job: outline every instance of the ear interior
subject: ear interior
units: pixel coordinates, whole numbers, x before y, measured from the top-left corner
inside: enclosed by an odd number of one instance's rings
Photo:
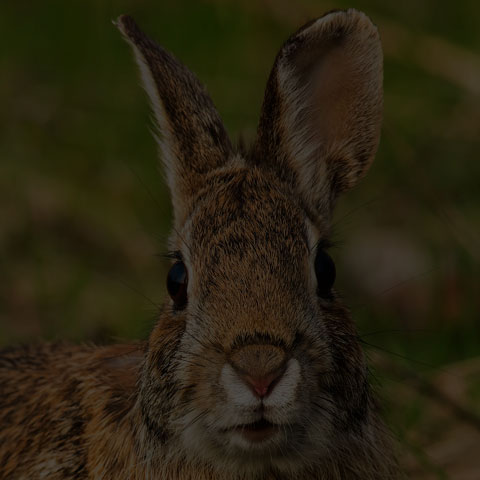
[[[328,215],[338,195],[352,187],[365,173],[373,160],[379,141],[382,107],[382,52],[377,30],[365,15],[353,9],[329,14],[303,27],[287,41],[279,53],[269,79],[258,132],[257,149],[257,161],[271,164],[284,178],[292,178],[308,206],[323,215]]]

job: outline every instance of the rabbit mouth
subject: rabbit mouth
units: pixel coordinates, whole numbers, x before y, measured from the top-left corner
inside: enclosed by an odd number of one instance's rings
[[[268,439],[272,437],[279,429],[279,425],[274,424],[270,422],[264,418],[251,423],[246,424],[242,424],[232,428],[231,430],[241,435],[243,438],[252,443],[259,443]]]

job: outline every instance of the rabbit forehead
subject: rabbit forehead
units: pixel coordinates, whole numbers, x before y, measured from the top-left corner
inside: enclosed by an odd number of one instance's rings
[[[195,268],[207,271],[227,270],[238,276],[236,269],[246,265],[253,267],[252,260],[260,267],[267,267],[270,272],[278,274],[300,269],[303,271],[303,264],[310,251],[307,223],[307,216],[288,187],[260,169],[241,168],[229,171],[224,171],[211,177],[204,191],[199,195],[194,213],[185,232],[190,248],[190,256]]]

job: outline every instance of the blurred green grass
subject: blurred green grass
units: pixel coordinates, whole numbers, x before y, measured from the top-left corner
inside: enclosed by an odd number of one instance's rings
[[[46,339],[110,341],[117,338],[145,338],[155,318],[156,305],[164,298],[165,264],[157,255],[165,250],[171,215],[168,195],[157,165],[156,147],[149,131],[149,110],[130,51],[110,21],[122,13],[131,13],[145,30],[187,64],[207,86],[232,136],[253,137],[267,77],[279,45],[302,23],[333,8],[355,7],[366,12],[379,26],[385,48],[385,110],[382,140],[375,164],[366,179],[338,205],[333,238],[340,245],[332,251],[339,268],[338,287],[350,305],[369,352],[388,351],[414,369],[429,375],[443,365],[480,355],[479,282],[480,236],[480,161],[480,4],[475,1],[412,1],[401,2],[359,1],[192,1],[53,1],[41,2],[3,2],[0,18],[0,255],[0,344]],[[402,420],[415,423],[418,413],[413,402]]]

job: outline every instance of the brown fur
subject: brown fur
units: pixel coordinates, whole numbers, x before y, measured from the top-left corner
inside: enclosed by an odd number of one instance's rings
[[[233,150],[215,108],[199,81],[175,58],[145,36],[130,17],[120,17],[118,27],[134,49],[159,124],[161,152],[173,201],[176,225],[169,244],[188,270],[188,305],[180,311],[167,301],[147,343],[106,347],[47,345],[0,351],[0,477],[12,479],[175,479],[190,480],[393,479],[399,476],[388,432],[384,429],[369,387],[365,361],[350,315],[334,292],[327,298],[318,297],[313,263],[316,251],[327,239],[331,210],[338,194],[354,185],[371,164],[378,142],[381,112],[381,52],[377,31],[365,15],[352,10],[332,13],[303,27],[288,40],[278,55],[269,80],[256,143],[245,157]],[[232,442],[230,428],[244,425],[244,414],[231,398],[230,375],[284,374],[287,365],[294,365],[278,407],[261,406],[285,428],[263,449],[243,448]]]

